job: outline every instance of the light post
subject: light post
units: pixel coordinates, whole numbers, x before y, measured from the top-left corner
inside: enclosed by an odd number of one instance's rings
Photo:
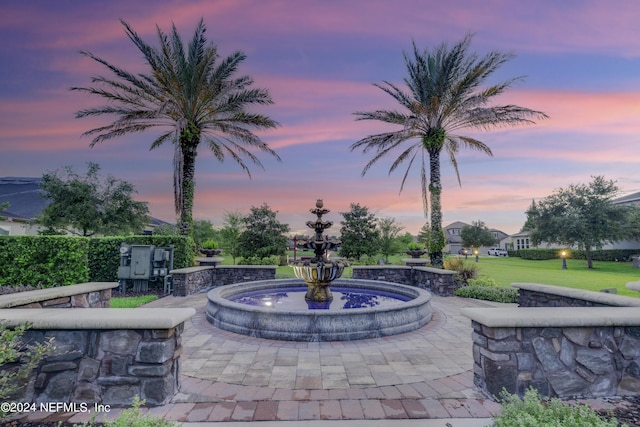
[[[562,269],[565,270],[567,269],[566,258],[566,251],[561,251],[562,265]]]
[[[466,249],[463,250],[464,254],[466,260],[468,257],[468,250]]]
[[[478,249],[474,249],[474,251],[473,251],[475,255],[475,262],[478,262],[479,260],[479,258]]]

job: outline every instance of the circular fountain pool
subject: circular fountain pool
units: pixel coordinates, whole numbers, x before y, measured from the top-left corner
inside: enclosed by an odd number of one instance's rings
[[[334,341],[373,338],[413,331],[427,324],[432,316],[429,293],[421,289],[389,282],[365,280],[337,279],[333,283],[334,300],[329,303],[313,303],[305,301],[304,296],[308,288],[300,279],[285,279],[248,282],[219,287],[209,292],[206,316],[209,322],[222,329],[237,333],[261,338],[296,341]]]

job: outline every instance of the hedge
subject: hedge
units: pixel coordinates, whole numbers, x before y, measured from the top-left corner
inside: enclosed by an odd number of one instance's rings
[[[18,286],[23,285],[39,285],[45,288],[68,285],[87,282],[89,278],[89,271],[87,259],[89,242],[88,238],[59,236],[1,236],[0,243],[0,285]]]
[[[518,299],[518,290],[510,287],[500,287],[481,285],[470,285],[461,287],[455,290],[455,296],[498,302],[505,303],[516,303]]]
[[[61,236],[0,236],[0,286],[14,286],[39,285],[44,288],[69,285],[91,281],[116,281],[119,262],[119,247],[121,243],[153,245],[157,247],[167,247],[174,244],[174,269],[192,266],[196,250],[193,239],[179,236],[129,236],[94,238]]]
[[[531,249],[522,249],[509,251],[509,256],[519,257],[523,259],[536,260],[541,260],[556,259],[560,258],[560,252],[564,249],[560,248],[533,248]],[[630,261],[632,256],[636,255],[640,255],[640,249],[608,249],[606,250],[592,250],[592,259],[595,261],[618,261],[623,262]],[[586,260],[586,252],[583,250],[573,249],[567,249],[567,258]]]
[[[119,248],[122,242],[129,244],[152,245],[159,247],[167,247],[174,244],[174,261],[173,268],[178,269],[193,266],[193,259],[197,255],[195,243],[192,239],[180,236],[115,236],[90,239],[88,261],[90,281],[117,281],[117,271],[120,259],[119,252]]]

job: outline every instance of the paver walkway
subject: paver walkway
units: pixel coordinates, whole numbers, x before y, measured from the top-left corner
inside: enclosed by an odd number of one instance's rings
[[[147,409],[148,413],[170,420],[185,422],[338,420],[358,420],[426,418],[490,418],[500,407],[474,388],[470,320],[458,313],[461,307],[492,305],[484,302],[454,297],[432,297],[434,316],[430,323],[417,331],[389,337],[356,341],[308,343],[269,340],[238,335],[215,328],[205,319],[206,294],[199,294],[186,297],[165,297],[148,305],[155,307],[195,307],[198,313],[186,325],[182,338],[181,390],[169,404]],[[56,418],[79,423],[87,421],[87,414],[56,414]],[[113,410],[107,418],[115,418],[121,410]],[[32,414],[29,419],[37,418],[38,414]]]

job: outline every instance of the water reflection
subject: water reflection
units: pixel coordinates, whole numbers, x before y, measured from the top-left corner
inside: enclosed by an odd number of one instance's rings
[[[283,288],[276,290],[265,290],[248,292],[234,295],[230,300],[239,303],[266,308],[289,310],[336,310],[392,306],[410,300],[410,298],[394,293],[368,289],[360,289],[337,286],[333,286],[332,291],[334,298],[333,302],[315,302],[305,301],[306,288],[300,287]]]

